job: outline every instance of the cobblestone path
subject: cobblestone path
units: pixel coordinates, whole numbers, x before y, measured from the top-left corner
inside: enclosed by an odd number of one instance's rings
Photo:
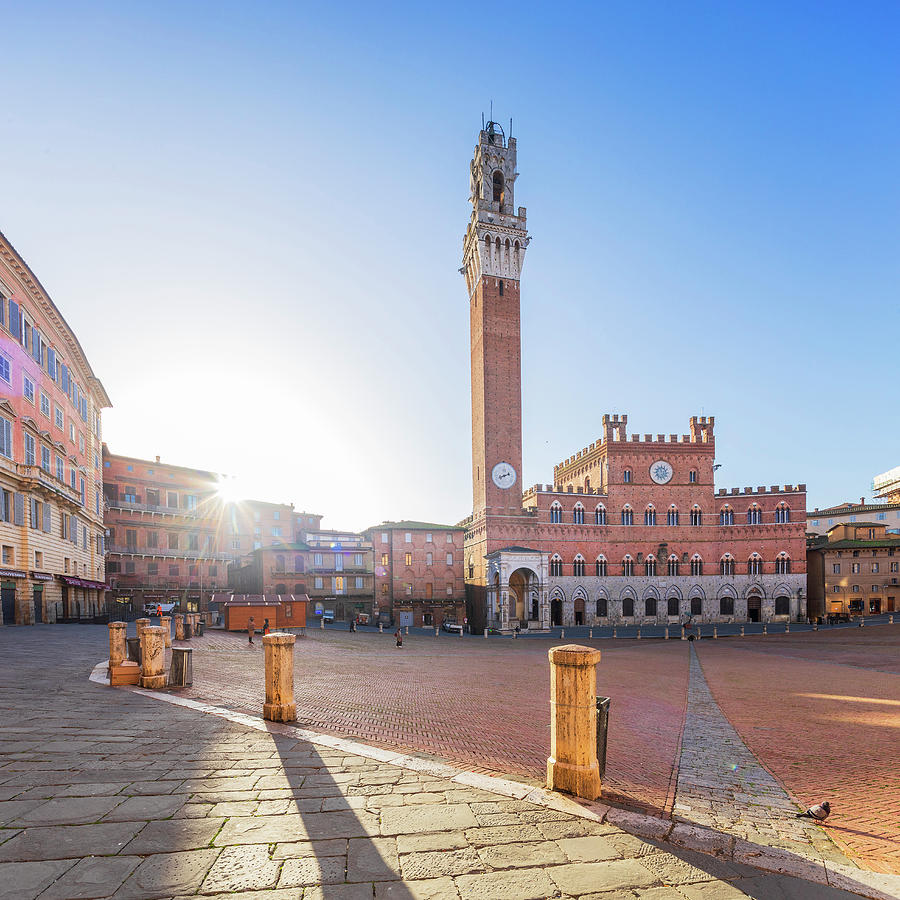
[[[132,691],[99,686],[86,680],[94,663],[105,656],[106,630],[87,626],[45,626],[28,629],[0,628],[0,900],[180,900],[201,896],[211,900],[420,900],[730,900],[745,897],[802,900],[852,900],[851,890],[862,887],[853,872],[827,871],[828,885],[760,871],[731,857],[722,859],[631,835],[616,825],[501,796],[424,767],[417,770],[296,739],[289,730],[277,731],[178,706]]]
[[[806,855],[841,862],[848,862],[821,826],[796,817],[798,807],[774,777],[761,765],[723,714],[711,693],[693,645],[690,654],[690,678],[685,728],[683,733],[674,809],[675,819],[715,828],[758,844],[783,848]]]

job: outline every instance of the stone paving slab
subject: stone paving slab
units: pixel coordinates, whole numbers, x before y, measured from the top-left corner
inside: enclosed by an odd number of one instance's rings
[[[27,634],[7,648],[0,628],[0,716],[40,707],[46,715],[29,718],[34,734],[62,738],[110,722],[136,735],[134,758],[156,767],[160,782],[172,782],[188,765],[228,782],[227,768],[244,784],[283,773],[285,761],[303,760],[311,780],[302,783],[302,801],[320,801],[316,810],[209,817],[210,812],[228,802],[208,803],[201,799],[224,788],[204,792],[203,776],[195,777],[194,790],[155,794],[130,794],[127,786],[111,797],[40,799],[39,804],[76,799],[112,801],[146,817],[132,823],[103,820],[98,823],[0,827],[0,847],[44,847],[49,859],[0,861],[0,895],[21,900],[62,900],[66,897],[125,900],[165,900],[198,896],[263,900],[335,900],[361,898],[559,897],[571,900],[593,897],[665,898],[716,897],[709,890],[730,891],[742,878],[754,887],[739,896],[779,896],[773,890],[823,888],[785,876],[765,874],[734,859],[694,853],[653,837],[656,827],[647,816],[614,821],[619,811],[599,803],[586,805],[530,787],[461,772],[443,764],[380,754],[335,738],[315,739],[297,728],[272,725],[255,718],[171,702],[171,695],[110,689],[74,677],[89,671],[84,659],[104,646],[99,640],[80,656],[65,626],[66,652],[56,667],[28,670],[30,660],[45,657],[27,653]],[[106,743],[95,742],[67,760],[70,786],[79,784],[86,770],[123,772]],[[845,878],[847,887],[882,897],[850,870],[836,866],[820,870],[821,880]],[[108,853],[54,859],[53,854],[77,852],[74,833],[81,832],[84,846],[108,836]],[[164,817],[167,806],[131,803],[185,796],[177,817]],[[783,850],[783,857],[762,858],[765,866],[788,865],[798,858]],[[622,829],[622,820],[650,832],[642,838]],[[13,683],[1,669],[9,663],[23,678]],[[485,816],[508,817],[505,825],[478,821]],[[351,788],[377,787],[376,794],[353,795]],[[203,810],[203,817],[181,815],[189,806]],[[165,767],[160,767],[157,747],[166,747]],[[750,850],[734,844],[721,851]]]

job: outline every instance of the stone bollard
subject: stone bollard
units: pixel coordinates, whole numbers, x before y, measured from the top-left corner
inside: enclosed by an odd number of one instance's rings
[[[576,645],[565,645],[549,650],[551,689],[551,749],[547,764],[547,785],[550,790],[565,791],[588,800],[596,799],[602,794],[597,749],[596,668],[601,658],[600,650]]]
[[[175,639],[181,641],[185,640],[184,621],[184,614],[177,614],[174,616],[175,622]]]
[[[265,719],[278,722],[287,722],[296,720],[296,705],[294,701],[294,660],[293,653],[296,636],[288,633],[277,632],[262,636],[265,660],[265,699],[263,714]]]
[[[745,626],[741,624],[740,629],[740,635],[741,637],[745,636]]]
[[[767,623],[763,623],[763,627],[762,632],[763,636],[768,634],[767,629]]]
[[[664,637],[665,641],[670,639],[669,627],[668,624],[665,628]]]
[[[486,640],[488,637],[488,629],[486,628],[485,627],[483,635]]]
[[[144,628],[151,625],[151,619],[147,618],[140,618],[135,620],[136,634],[137,638],[140,640],[142,632]]]
[[[790,632],[790,624],[788,621],[785,626],[785,634],[789,634]]]
[[[164,630],[164,644],[167,649],[171,647],[171,616],[161,616],[160,621],[160,625]]]
[[[406,635],[409,635],[409,626],[406,626],[405,631]]]
[[[164,688],[167,683],[167,677],[165,671],[165,649],[163,628],[156,626],[145,626],[141,633],[142,674],[140,680],[140,686],[147,689],[157,689]]]
[[[814,621],[813,625],[813,629],[814,631],[818,631],[818,621]]]
[[[864,627],[864,623],[865,621],[864,617],[861,617],[859,625],[860,628]]]
[[[617,627],[615,626],[614,625],[612,637],[615,639],[617,638]]]
[[[564,639],[565,635],[565,633],[564,629],[561,629],[560,632],[560,639]]]
[[[378,629],[379,633],[383,633],[383,623],[379,622]],[[324,624],[323,622],[323,626],[324,628]]]
[[[127,656],[126,635],[127,623],[119,621],[109,623],[109,668],[120,666]]]
[[[642,627],[638,626],[636,638],[638,640],[642,639],[641,628]]]
[[[713,639],[717,639],[717,627],[715,624],[713,628],[713,633],[712,635]]]
[[[893,625],[894,623],[894,616],[892,615],[889,616],[888,624]]]
[[[459,635],[461,639],[463,636],[464,628],[464,626],[460,628]]]
[[[686,640],[685,628],[682,625],[681,630],[681,638],[679,638],[683,641]]]
[[[590,629],[589,630],[589,638],[592,639],[593,637],[593,632],[592,628]]]

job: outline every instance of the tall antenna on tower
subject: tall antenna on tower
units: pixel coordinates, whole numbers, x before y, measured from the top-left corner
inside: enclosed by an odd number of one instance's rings
[[[482,130],[483,132],[485,128],[485,124],[484,115],[482,111]]]
[[[493,121],[493,103],[491,99],[490,104],[490,121]]]
[[[513,120],[511,116],[510,121],[509,131],[509,135],[510,139],[512,137],[513,127]]]

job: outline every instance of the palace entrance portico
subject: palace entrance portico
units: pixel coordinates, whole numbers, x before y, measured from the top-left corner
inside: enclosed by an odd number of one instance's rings
[[[520,547],[507,547],[487,555],[487,619],[488,627],[506,631],[514,630],[518,625],[521,629],[548,630],[550,625],[550,611],[547,586],[548,555],[537,550]]]

